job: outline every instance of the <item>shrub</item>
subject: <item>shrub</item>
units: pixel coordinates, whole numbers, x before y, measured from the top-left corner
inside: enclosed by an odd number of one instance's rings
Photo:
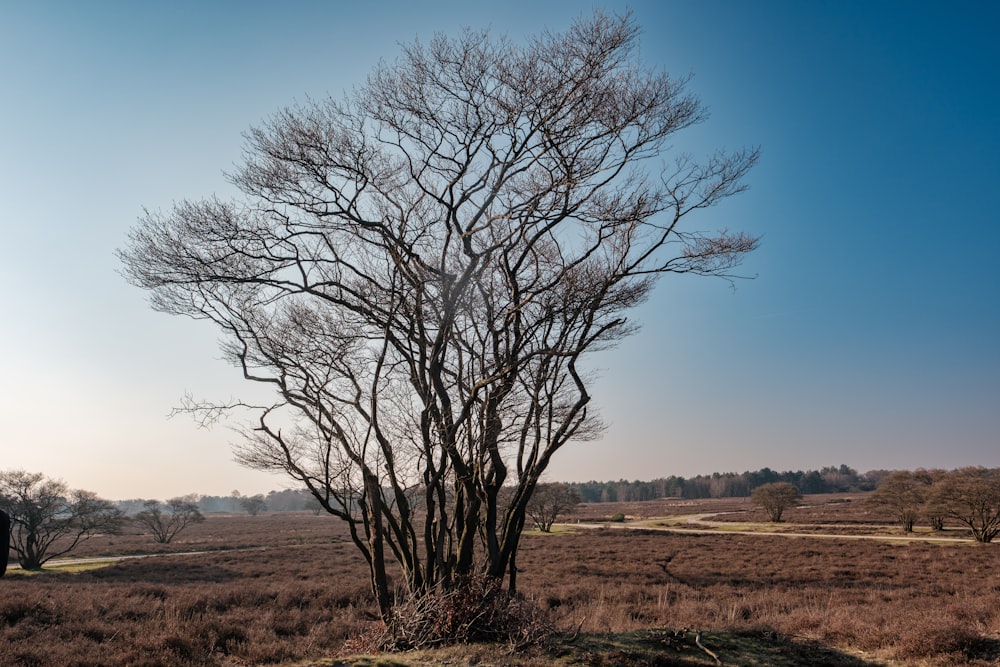
[[[205,518],[200,511],[194,497],[189,496],[170,499],[164,505],[156,500],[146,500],[143,504],[144,509],[135,515],[134,520],[148,529],[158,543],[169,544],[175,536],[190,524],[204,522]]]
[[[768,514],[772,522],[780,522],[784,510],[794,506],[801,501],[802,496],[796,487],[788,482],[776,482],[762,485],[753,490],[751,498],[754,504],[763,507]]]

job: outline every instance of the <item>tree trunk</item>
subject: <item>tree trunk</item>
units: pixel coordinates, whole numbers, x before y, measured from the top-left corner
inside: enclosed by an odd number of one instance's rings
[[[517,591],[516,584],[517,586],[516,552],[514,552],[509,561],[509,584],[508,589],[511,596],[516,595]]]
[[[370,567],[372,586],[382,619],[388,620],[392,602],[390,598],[385,565],[384,552],[383,522],[380,490],[377,478],[371,474],[365,474],[365,483],[371,517],[371,526],[369,536],[369,545],[371,558]]]
[[[10,522],[9,517],[4,511],[0,510],[0,578],[5,574],[8,562],[10,542]]]

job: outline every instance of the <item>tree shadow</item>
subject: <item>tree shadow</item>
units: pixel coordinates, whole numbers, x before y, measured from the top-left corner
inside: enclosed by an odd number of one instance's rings
[[[966,650],[966,657],[971,660],[978,660],[990,662],[995,661],[1000,661],[1000,639],[995,639],[983,637],[978,637],[972,641]]]
[[[694,631],[645,630],[626,633],[582,635],[572,640],[552,643],[549,653],[555,657],[564,657],[571,654],[583,656],[587,665],[598,666],[626,664],[653,667],[708,665],[757,665],[773,667],[797,667],[803,665],[818,667],[878,667],[884,663],[869,661],[817,643],[798,640],[784,636],[766,627],[751,629],[714,632],[707,632],[699,636]]]
[[[821,644],[817,642],[794,639],[781,634],[769,628],[758,628],[734,631],[718,637],[720,642],[718,653],[724,664],[752,664],[780,666],[809,665],[816,667],[872,667],[884,663],[870,661]],[[734,654],[733,659],[727,662],[724,657],[729,651]],[[705,641],[712,642],[712,635]],[[747,661],[751,656],[754,661]]]

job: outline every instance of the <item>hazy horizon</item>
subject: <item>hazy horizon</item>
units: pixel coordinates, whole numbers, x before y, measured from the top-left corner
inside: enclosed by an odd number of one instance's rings
[[[1000,282],[995,254],[1000,228],[991,197],[1000,181],[1000,133],[996,121],[1000,84],[1000,49],[993,34],[1000,6],[992,3],[649,2],[595,4],[612,12],[631,7],[643,32],[639,58],[683,78],[710,109],[711,118],[678,137],[677,149],[701,157],[721,148],[761,145],[763,160],[747,177],[751,190],[689,220],[690,229],[747,231],[764,239],[734,286],[709,278],[667,276],[633,317],[643,328],[616,350],[593,355],[590,366],[601,371],[592,397],[609,429],[600,440],[569,444],[554,459],[547,478],[564,481],[639,479],[761,469],[806,470],[844,463],[858,470],[1000,466]],[[566,1],[479,6],[466,3],[342,5],[315,1],[287,3],[22,3],[1,1],[0,56],[9,66],[0,71],[0,223],[7,249],[0,267],[1,340],[9,376],[0,396],[0,419],[6,426],[0,468],[40,472],[113,499],[261,493],[294,486],[289,479],[243,469],[233,462],[227,429],[201,430],[187,417],[166,418],[185,394],[221,400],[252,393],[237,371],[219,360],[216,331],[206,323],[154,313],[140,290],[126,284],[114,253],[144,210],[167,210],[177,201],[235,194],[223,174],[242,158],[242,134],[288,104],[342,93],[361,83],[379,59],[394,60],[401,43],[470,26],[522,40],[545,29],[560,31],[592,6]]]

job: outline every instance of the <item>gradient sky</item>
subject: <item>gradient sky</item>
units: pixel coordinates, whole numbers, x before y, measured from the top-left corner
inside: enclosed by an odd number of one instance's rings
[[[711,109],[711,119],[678,139],[678,147],[696,153],[760,144],[763,162],[750,175],[751,190],[688,222],[692,227],[741,229],[764,236],[734,291],[721,280],[667,276],[636,316],[644,328],[619,349],[592,359],[604,371],[592,394],[610,428],[601,441],[567,445],[550,468],[552,480],[635,479],[753,469],[805,469],[845,463],[857,469],[1000,465],[1000,210],[995,202],[1000,184],[1000,3],[925,2],[629,2],[643,30],[641,59],[681,76],[693,74],[690,87]],[[263,492],[289,486],[285,479],[242,469],[231,461],[228,430],[200,431],[187,417],[165,418],[185,393],[222,400],[247,394],[237,372],[219,360],[215,331],[208,324],[153,312],[141,291],[124,283],[114,253],[144,208],[164,210],[180,199],[232,194],[223,174],[241,159],[242,133],[286,104],[341,93],[360,83],[378,59],[393,60],[402,41],[484,25],[517,40],[547,27],[558,31],[594,6],[621,11],[626,3],[536,2],[475,3],[199,2],[0,2],[0,347],[5,374],[0,387],[0,468],[39,471],[110,498]]]

